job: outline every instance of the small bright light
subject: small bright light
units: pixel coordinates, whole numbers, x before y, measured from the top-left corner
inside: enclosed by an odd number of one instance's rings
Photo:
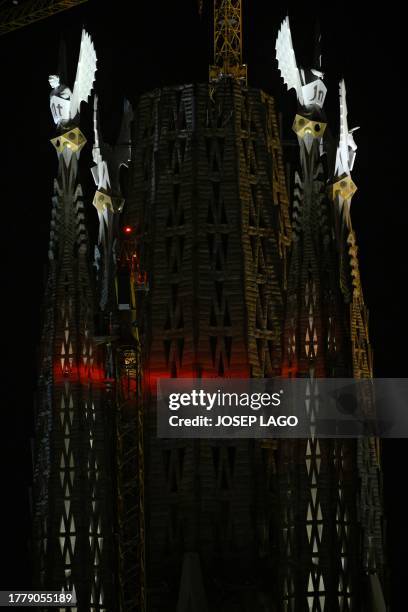
[[[125,226],[123,229],[124,233],[129,234],[133,232],[132,227],[128,226]]]

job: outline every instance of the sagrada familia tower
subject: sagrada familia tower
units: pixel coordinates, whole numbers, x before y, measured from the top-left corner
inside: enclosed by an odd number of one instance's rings
[[[71,91],[61,75],[50,76],[50,104],[56,131],[52,142],[59,160],[52,205],[36,431],[34,532],[36,585],[41,589],[75,592],[77,612],[385,612],[380,458],[375,438],[355,439],[249,440],[159,439],[156,434],[156,382],[158,378],[242,378],[301,377],[309,380],[305,408],[311,415],[319,403],[314,382],[320,377],[367,378],[373,376],[367,314],[360,281],[356,238],[349,211],[356,188],[351,176],[357,148],[347,118],[345,81],[339,82],[339,136],[331,136],[324,109],[326,90],[321,64],[306,68],[297,65],[288,17],[282,22],[276,42],[277,65],[288,90],[295,89],[298,106],[292,125],[298,142],[298,166],[286,174],[274,97],[247,85],[247,67],[242,62],[242,0],[214,0],[214,57],[207,82],[166,87],[143,94],[133,110],[125,102],[121,129],[115,146],[103,142],[96,96],[94,100],[93,177],[97,186],[93,203],[99,222],[98,244],[91,245],[85,221],[83,196],[78,177],[81,150],[88,144],[79,126],[81,104],[89,101],[98,64],[92,38],[83,31],[75,85]],[[127,198],[122,195],[123,165],[128,167]]]

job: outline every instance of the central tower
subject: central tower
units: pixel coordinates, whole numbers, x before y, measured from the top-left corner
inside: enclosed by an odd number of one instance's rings
[[[161,440],[157,438],[155,390],[157,377],[266,377],[280,375],[282,359],[282,327],[288,250],[291,234],[289,208],[274,98],[246,86],[246,70],[241,61],[241,2],[215,2],[215,54],[210,83],[169,87],[142,95],[135,113],[129,199],[124,208],[124,225],[140,236],[142,268],[148,272],[149,292],[140,295],[139,314],[145,400],[145,433],[146,565],[148,609],[188,611],[187,601],[199,601],[197,610],[235,609],[244,593],[248,610],[262,609],[262,589],[257,586],[265,541],[261,544],[259,530],[268,505],[262,474],[271,473],[273,447],[244,440],[221,443],[209,440]]]
[[[329,165],[331,157],[325,155],[331,139],[323,139],[326,123],[322,109],[326,92],[320,67],[297,70],[288,21],[283,22],[277,45],[279,65],[286,83],[298,91],[299,107],[293,127],[299,142],[299,168],[295,178],[293,206],[289,206],[274,98],[248,86],[246,66],[242,62],[242,12],[240,0],[214,0],[214,57],[209,83],[168,87],[142,95],[135,115],[129,198],[124,210],[125,224],[140,237],[140,262],[149,279],[149,292],[140,295],[138,310],[142,352],[145,417],[146,569],[148,610],[190,611],[262,610],[291,612],[365,609],[365,592],[381,592],[377,578],[382,564],[377,460],[372,440],[363,443],[310,440],[299,441],[203,440],[161,440],[156,435],[156,380],[161,377],[185,378],[302,376],[310,379],[310,397],[305,399],[306,410],[317,410],[312,379],[323,376],[361,376],[354,367],[356,334],[351,300],[358,267],[349,217],[338,201],[341,181],[351,183]],[[369,343],[366,335],[363,347],[370,361]],[[375,603],[381,609],[381,595]]]
[[[244,87],[228,75],[216,83],[170,87],[143,96],[138,108],[133,161],[131,195],[125,213],[126,225],[140,229],[143,246],[142,259],[149,276],[150,290],[144,301],[142,325],[145,337],[147,375],[152,389],[158,376],[188,377],[193,376],[270,376],[281,372],[280,323],[283,312],[284,273],[290,234],[288,207],[279,137],[273,99],[262,92]]]

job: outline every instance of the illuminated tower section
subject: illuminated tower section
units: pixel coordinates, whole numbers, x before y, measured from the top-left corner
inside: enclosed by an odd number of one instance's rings
[[[344,346],[345,333],[343,301],[338,284],[336,253],[329,202],[326,196],[326,170],[323,135],[327,127],[323,109],[326,91],[320,66],[307,70],[297,68],[288,18],[282,24],[276,43],[276,52],[281,74],[288,88],[295,88],[298,100],[298,110],[293,125],[299,143],[300,167],[294,178],[292,224],[293,238],[289,268],[284,340],[283,371],[287,376],[308,378],[308,384],[304,404],[305,413],[313,420],[319,412],[319,399],[315,386],[315,378],[348,375]],[[279,567],[279,598],[287,611],[294,612],[303,605],[311,612],[322,612],[328,609],[337,609],[336,595],[331,588],[332,578],[338,573],[339,559],[334,548],[333,494],[337,487],[336,443],[315,437],[312,426],[310,439],[280,442],[277,463],[281,481],[280,496],[278,563]],[[350,585],[346,584],[345,591],[350,595]],[[347,557],[347,573],[351,569]],[[347,535],[352,535],[349,527]]]
[[[356,237],[350,215],[351,200],[357,188],[351,176],[357,149],[353,134],[357,127],[349,130],[347,118],[346,87],[343,79],[339,85],[340,115],[340,134],[332,183],[329,190],[334,207],[334,214],[340,264],[340,284],[349,319],[349,331],[351,343],[352,371],[355,379],[372,378],[372,351],[369,338],[368,325],[368,311],[365,304],[360,278]],[[384,548],[381,497],[381,466],[378,440],[368,437],[357,441],[355,456],[359,473],[358,503],[361,509],[361,552],[363,569],[368,579],[371,605],[378,610],[386,610],[383,592],[382,582],[384,578]],[[337,514],[338,536],[346,542],[347,525],[344,519],[344,503],[340,486],[337,504]],[[340,457],[340,485],[344,477],[344,459]],[[346,548],[343,543],[341,554],[343,570]],[[340,575],[339,588],[344,581]]]
[[[341,173],[327,189],[333,174],[326,155],[324,103],[326,88],[320,66],[307,70],[297,67],[288,20],[282,26],[277,43],[278,64],[288,88],[296,89],[299,105],[293,126],[299,142],[300,164],[295,181],[291,222],[274,101],[270,96],[247,86],[242,61],[241,2],[214,0],[215,55],[209,84],[173,86],[142,95],[135,111],[129,196],[124,209],[124,226],[138,238],[137,257],[148,278],[149,291],[138,296],[137,321],[140,334],[145,425],[146,575],[147,610],[152,611],[226,610],[305,612],[348,612],[362,608],[366,598],[365,584],[372,582],[371,596],[382,592],[379,583],[381,563],[380,509],[375,445],[371,442],[320,440],[312,429],[307,440],[256,441],[240,440],[166,440],[157,438],[155,393],[157,378],[256,377],[291,376],[309,380],[303,408],[312,421],[320,409],[315,381],[319,377],[369,376],[370,357],[365,308],[360,289],[354,235],[342,218]],[[382,595],[375,602],[383,612]]]
[[[295,174],[292,218],[293,240],[288,270],[287,301],[285,319],[283,373],[288,376],[308,378],[304,409],[312,423],[321,409],[315,380],[320,377],[370,377],[371,350],[369,345],[365,308],[361,293],[355,245],[349,214],[350,200],[355,190],[350,174],[356,146],[347,128],[344,83],[341,89],[341,131],[333,185],[326,186],[334,171],[328,165],[326,153],[330,144],[324,137],[326,123],[323,108],[326,92],[320,65],[308,70],[297,67],[288,19],[284,19],[278,35],[276,49],[280,72],[288,89],[295,88],[299,108],[292,126],[299,142],[300,168]],[[325,440],[317,438],[312,424],[310,439],[281,442],[277,454],[277,469],[280,477],[279,550],[279,598],[285,610],[292,612],[302,609],[317,612],[363,609],[369,592],[367,574],[371,573],[379,594],[373,606],[385,611],[376,567],[382,565],[381,516],[378,464],[373,440]]]
[[[165,88],[142,96],[136,110],[132,154],[130,196],[124,210],[125,223],[141,235],[141,261],[149,280],[149,292],[143,296],[140,313],[145,391],[152,397],[146,404],[146,489],[147,577],[153,605],[161,609],[171,601],[177,603],[181,569],[185,553],[194,551],[199,555],[204,576],[213,576],[216,572],[229,573],[236,557],[242,561],[242,571],[253,572],[252,561],[258,553],[252,513],[254,470],[265,469],[261,464],[263,451],[258,445],[252,462],[252,444],[242,440],[220,445],[209,441],[161,441],[156,437],[155,384],[157,377],[228,377],[271,376],[281,371],[281,322],[283,315],[284,272],[290,233],[287,201],[280,143],[273,98],[225,76],[215,83]],[[159,586],[165,579],[171,592],[159,595]],[[243,574],[232,580],[239,583]]]
[[[76,80],[73,92],[55,75],[49,78],[52,89],[50,103],[58,135],[51,141],[58,155],[58,173],[54,188],[49,249],[48,277],[45,296],[41,359],[41,374],[36,436],[35,485],[35,530],[37,587],[48,590],[74,590],[79,604],[71,610],[100,612],[113,609],[114,579],[112,575],[113,559],[111,444],[112,416],[106,408],[105,371],[93,339],[94,300],[88,238],[85,226],[82,190],[78,180],[78,159],[86,141],[78,126],[80,101],[86,101],[92,88],[96,67],[96,58],[93,45],[87,33],[83,32]]]
[[[139,222],[143,240],[143,263],[151,276],[149,293],[146,297],[144,328],[148,345],[148,369],[152,385],[156,376],[227,376],[270,375],[279,372],[281,363],[280,330],[279,318],[283,308],[283,273],[289,236],[287,202],[280,146],[273,99],[259,91],[244,88],[233,79],[225,78],[215,85],[179,86],[143,96],[138,109],[136,141],[132,170],[132,193],[125,211],[126,225],[137,228]]]
[[[281,374],[282,340],[287,253],[291,232],[281,148],[273,97],[246,86],[241,67],[241,2],[215,2],[216,68],[210,73],[211,83],[170,87],[143,95],[135,111],[129,198],[124,209],[124,225],[140,236],[140,264],[147,274],[150,292],[141,295],[139,312],[145,397],[145,464],[147,609],[188,611],[192,601],[200,611],[235,609],[244,597],[251,612],[273,601],[268,570],[273,521],[267,521],[271,511],[274,445],[244,440],[219,441],[203,440],[159,440],[156,433],[155,383],[158,377],[266,377]],[[232,27],[224,27],[226,14]]]

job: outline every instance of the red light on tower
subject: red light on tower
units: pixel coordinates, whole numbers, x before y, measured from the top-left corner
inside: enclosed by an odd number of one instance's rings
[[[128,235],[132,233],[133,232],[133,228],[130,226],[126,226],[123,228],[123,232]]]

